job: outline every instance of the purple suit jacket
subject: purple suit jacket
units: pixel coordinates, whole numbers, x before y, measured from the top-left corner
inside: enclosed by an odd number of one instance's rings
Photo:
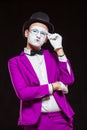
[[[41,110],[42,97],[50,95],[48,87],[48,84],[40,85],[39,79],[38,78],[31,64],[23,51],[19,56],[14,57],[8,60],[8,67],[12,83],[17,96],[20,100],[20,110],[19,114],[18,125],[29,125],[37,123],[38,120],[40,116]],[[48,78],[49,83],[52,83],[56,81],[61,81],[65,84],[70,85],[74,82],[74,77],[73,73],[72,68],[69,69],[71,69],[71,73],[69,75],[69,73],[66,66],[66,62],[62,62],[58,61],[58,58],[56,54],[51,53],[47,50],[44,50],[44,57],[46,65],[47,72]],[[65,96],[61,91],[58,91],[53,93],[54,97],[62,110],[70,120],[74,114],[74,112],[68,102]],[[68,59],[69,65],[70,63]],[[69,66],[71,67],[71,65]]]

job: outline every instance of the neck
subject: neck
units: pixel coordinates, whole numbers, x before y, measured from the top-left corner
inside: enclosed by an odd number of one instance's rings
[[[32,50],[40,50],[42,48],[40,47],[32,46],[32,45],[28,43],[27,45],[27,49]]]

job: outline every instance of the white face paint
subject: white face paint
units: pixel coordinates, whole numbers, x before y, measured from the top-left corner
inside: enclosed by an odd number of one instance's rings
[[[35,26],[31,28],[28,36],[28,43],[32,45],[37,47],[41,47],[45,42],[47,34],[48,34],[48,32],[45,28],[37,26]]]

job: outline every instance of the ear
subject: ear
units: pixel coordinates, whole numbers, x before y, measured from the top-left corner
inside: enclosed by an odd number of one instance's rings
[[[29,31],[30,30],[26,29],[24,35],[27,39],[29,32]]]

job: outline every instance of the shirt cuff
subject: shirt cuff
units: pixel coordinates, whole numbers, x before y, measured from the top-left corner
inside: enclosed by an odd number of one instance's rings
[[[65,95],[66,94],[68,93],[68,86],[63,84],[60,80],[60,82],[61,86],[59,90],[63,91]]]
[[[70,67],[67,61],[67,59],[66,55],[62,55],[64,56],[58,56],[59,61],[63,62],[67,62],[67,69],[70,75],[71,70],[70,72]]]
[[[67,58],[66,55],[62,55],[64,56],[58,56],[59,61],[63,62],[67,62]]]
[[[53,92],[53,89],[52,84],[48,84],[50,94],[54,93]]]

